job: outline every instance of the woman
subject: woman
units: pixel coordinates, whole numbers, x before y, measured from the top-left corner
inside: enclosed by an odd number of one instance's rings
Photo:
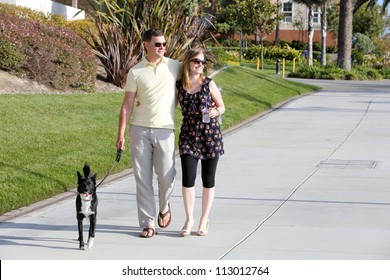
[[[203,75],[205,64],[204,50],[200,48],[188,50],[182,62],[182,71],[180,75],[180,80],[176,83],[177,91],[177,97],[182,110],[183,119],[179,139],[179,148],[181,160],[182,174],[182,192],[186,216],[186,221],[179,235],[185,237],[190,235],[194,222],[193,211],[194,213],[195,193],[194,187],[196,176],[196,172],[198,161],[201,160],[203,190],[202,195],[202,211],[197,232],[197,235],[203,236],[208,234],[209,222],[209,215],[214,198],[215,175],[219,156],[224,153],[222,136],[218,119],[225,111],[225,108],[221,94],[215,82],[209,78]]]

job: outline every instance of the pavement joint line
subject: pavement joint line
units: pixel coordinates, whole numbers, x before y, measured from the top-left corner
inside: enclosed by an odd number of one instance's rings
[[[224,259],[227,255],[244,242],[254,233],[266,222],[287,202],[301,186],[315,174],[319,169],[315,167],[310,174],[299,183],[293,190],[276,208],[265,218],[250,232],[244,237],[234,245],[220,257],[217,259],[220,260]]]
[[[219,256],[218,260],[222,260],[224,258],[237,247],[247,240],[250,236],[254,233],[267,221],[284,205],[299,188],[319,170],[319,166],[322,161],[325,161],[323,160],[322,160],[314,166],[314,170],[300,183],[293,190],[279,205],[264,219],[250,232],[234,245],[228,250],[220,257]],[[349,139],[352,134],[358,127],[363,121],[368,112],[370,106],[374,99],[372,99],[367,106],[365,112],[359,121],[356,125],[348,134],[345,138],[325,159],[325,160],[329,160],[330,157]],[[287,101],[290,102],[291,100]]]
[[[347,141],[357,128],[358,128],[365,118],[374,99],[372,99],[368,104],[366,109],[363,115],[359,121],[353,129],[349,132],[345,138],[325,159],[325,160],[329,160],[329,159],[341,146],[345,144],[346,140]]]
[[[352,160],[332,159],[327,159],[329,160],[324,160],[319,163],[318,167],[323,168],[327,168],[352,169],[350,168],[357,169],[375,169],[378,163],[378,161],[368,160]]]

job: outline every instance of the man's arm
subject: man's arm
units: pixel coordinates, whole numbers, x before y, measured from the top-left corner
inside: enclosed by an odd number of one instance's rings
[[[133,92],[129,92],[125,92],[124,100],[121,107],[120,111],[119,120],[118,132],[116,144],[116,148],[119,150],[124,150],[125,148],[125,143],[124,134],[132,113],[134,107],[134,103],[136,95],[137,94]]]

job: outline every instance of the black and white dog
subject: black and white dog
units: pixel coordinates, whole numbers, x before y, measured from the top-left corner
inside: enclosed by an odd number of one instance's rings
[[[79,248],[84,250],[83,227],[83,218],[89,218],[90,223],[88,241],[88,248],[92,248],[95,235],[96,222],[97,210],[98,201],[96,191],[96,175],[98,174],[91,175],[91,170],[90,165],[86,163],[83,168],[84,177],[77,170],[78,180],[78,189],[77,187],[78,194],[76,200],[77,222],[78,220]]]

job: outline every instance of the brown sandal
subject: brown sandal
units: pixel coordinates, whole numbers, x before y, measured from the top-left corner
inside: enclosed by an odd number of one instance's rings
[[[150,227],[145,227],[147,228],[143,228],[143,229],[139,236],[142,238],[149,238],[153,237],[157,233],[155,229]],[[151,236],[150,234],[151,232]]]
[[[170,203],[168,203],[168,208],[167,212],[163,214],[163,213],[160,212],[158,216],[158,224],[161,228],[165,228],[169,226],[171,222],[172,215],[171,214]],[[168,224],[163,225],[162,223],[164,219],[167,215],[169,215],[169,219],[167,223]]]

